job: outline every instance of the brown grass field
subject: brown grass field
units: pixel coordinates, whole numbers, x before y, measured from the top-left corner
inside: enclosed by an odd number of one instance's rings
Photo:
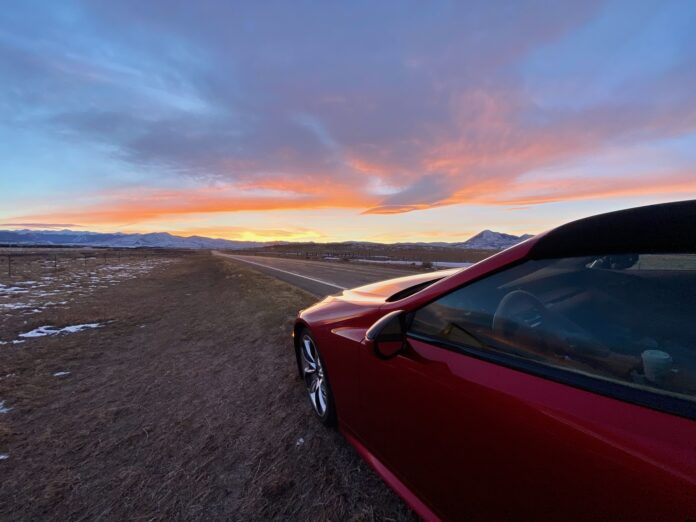
[[[314,420],[296,371],[289,334],[294,314],[315,299],[289,285],[230,262],[204,254],[150,255],[113,260],[66,263],[56,268],[40,258],[17,262],[15,275],[0,274],[0,306],[0,330],[0,430],[0,492],[0,520],[407,520],[416,518],[355,453],[337,432],[325,429]],[[98,323],[98,328],[39,337],[19,337],[41,326],[62,327]]]

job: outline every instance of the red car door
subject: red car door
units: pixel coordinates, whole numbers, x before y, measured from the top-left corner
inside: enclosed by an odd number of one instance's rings
[[[694,347],[683,342],[693,334],[685,322],[683,332],[662,334],[659,326],[648,325],[634,335],[640,354],[634,357],[628,337],[612,345],[612,336],[624,335],[627,323],[616,324],[616,332],[599,325],[588,338],[592,316],[608,306],[620,317],[624,311],[605,295],[592,293],[597,280],[606,288],[606,272],[589,273],[584,261],[574,270],[559,265],[522,267],[466,287],[416,311],[406,350],[390,360],[380,360],[367,348],[360,355],[362,415],[358,436],[368,449],[441,518],[453,520],[685,520],[696,519],[696,425],[689,397],[694,390]],[[550,315],[540,319],[535,308],[515,310],[520,328],[512,342],[492,326],[500,309],[507,295],[519,296],[521,280],[534,281],[524,287]],[[669,350],[673,367],[663,381],[646,381],[661,370],[651,362],[641,369],[641,353],[654,352],[655,344]],[[694,310],[692,298],[674,287],[674,316],[688,320]],[[659,285],[639,288],[654,310],[670,309],[669,303],[659,303]],[[497,341],[517,353],[492,348]],[[555,345],[561,328],[565,345]],[[598,349],[581,343],[591,338]]]

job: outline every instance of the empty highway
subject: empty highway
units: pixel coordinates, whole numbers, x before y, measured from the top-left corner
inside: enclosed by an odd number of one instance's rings
[[[292,284],[319,297],[337,293],[345,289],[359,286],[386,279],[405,276],[417,272],[416,270],[337,262],[313,261],[302,259],[254,256],[224,253],[217,251],[213,251],[214,255],[220,256],[244,263],[260,271]]]

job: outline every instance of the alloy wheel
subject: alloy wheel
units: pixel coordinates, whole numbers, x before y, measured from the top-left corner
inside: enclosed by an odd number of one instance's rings
[[[326,414],[328,402],[327,385],[321,360],[313,340],[310,336],[305,334],[302,338],[301,354],[302,358],[302,374],[308,393],[311,402],[317,414],[322,418]]]

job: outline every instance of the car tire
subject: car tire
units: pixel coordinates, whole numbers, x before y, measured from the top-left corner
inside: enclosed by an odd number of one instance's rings
[[[299,340],[296,346],[296,355],[301,377],[305,386],[312,409],[319,420],[326,426],[332,427],[336,425],[336,410],[332,392],[325,365],[316,341],[309,330],[305,328],[299,333]]]

